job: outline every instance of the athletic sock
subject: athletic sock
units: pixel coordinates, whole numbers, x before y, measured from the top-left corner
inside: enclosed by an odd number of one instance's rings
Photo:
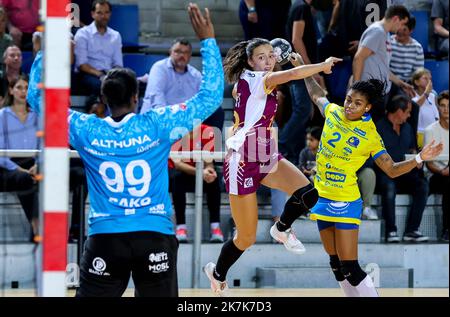
[[[360,297],[379,297],[379,295],[373,283],[372,279],[368,274],[361,282],[360,284],[355,287],[355,288],[359,294]]]
[[[215,279],[222,282],[226,280],[226,275],[229,269],[238,259],[244,252],[245,250],[243,251],[237,248],[233,241],[234,240],[228,240],[223,246],[221,252],[219,256],[215,270],[213,273]]]
[[[340,281],[338,282],[346,297],[359,297],[359,293],[357,289],[353,286],[345,279],[342,281]]]

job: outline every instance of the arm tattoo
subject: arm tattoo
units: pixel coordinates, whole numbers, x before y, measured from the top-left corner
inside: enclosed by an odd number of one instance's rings
[[[323,109],[324,105],[328,103],[328,101],[326,98],[327,93],[316,81],[313,77],[309,77],[304,79],[304,81],[311,99],[312,100],[314,104],[316,104],[320,111],[322,115],[323,116],[324,116]]]
[[[389,154],[383,154],[375,161],[382,171],[386,173],[389,177],[394,178],[400,176],[409,172],[417,166],[415,159],[408,160],[396,163],[394,162]]]

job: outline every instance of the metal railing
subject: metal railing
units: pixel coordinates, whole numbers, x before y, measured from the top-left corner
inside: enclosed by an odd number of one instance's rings
[[[192,258],[192,266],[193,270],[192,279],[192,288],[200,288],[201,258],[202,221],[203,197],[203,171],[204,161],[223,161],[227,152],[191,151],[193,152],[170,152],[170,158],[174,160],[187,159],[193,159],[196,163],[195,186],[195,221],[194,240]],[[0,150],[0,157],[16,157],[20,158],[37,156],[42,151],[38,150]],[[449,155],[441,155],[434,159],[434,161],[448,161]],[[69,154],[71,158],[76,158],[80,156],[77,151],[69,150]],[[407,154],[404,159],[413,159],[417,154]],[[82,215],[83,222],[79,225],[84,228],[84,215]],[[81,256],[81,250],[77,253]],[[82,245],[77,246],[82,249]],[[81,230],[84,234],[84,230]]]
[[[223,161],[226,153],[222,152],[193,151],[191,152],[170,152],[170,158],[174,160],[191,159],[196,162],[195,187],[195,224],[192,263],[193,272],[192,277],[192,288],[200,288],[201,258],[202,221],[203,201],[203,173],[204,161]],[[39,150],[0,150],[0,157],[13,157],[18,158],[35,157],[42,152]],[[78,248],[78,261],[80,261],[83,247],[84,233],[84,212],[80,212],[80,236]],[[70,158],[79,158],[78,152],[73,150],[68,150]]]

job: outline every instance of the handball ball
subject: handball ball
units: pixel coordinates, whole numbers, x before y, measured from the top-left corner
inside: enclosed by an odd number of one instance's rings
[[[270,42],[273,48],[277,63],[281,64],[279,65],[283,65],[285,64],[289,61],[289,57],[292,52],[292,48],[289,42],[284,39],[280,38],[275,38]]]

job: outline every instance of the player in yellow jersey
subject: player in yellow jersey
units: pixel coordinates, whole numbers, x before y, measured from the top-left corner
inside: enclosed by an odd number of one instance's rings
[[[358,187],[356,172],[371,155],[380,169],[392,178],[397,177],[414,169],[424,161],[431,160],[440,154],[443,148],[442,142],[436,145],[432,142],[428,145],[413,159],[395,163],[385,149],[382,141],[370,116],[372,105],[377,104],[378,99],[383,99],[384,83],[375,79],[364,81],[355,82],[347,93],[344,108],[329,102],[326,97],[326,93],[313,78],[309,77],[304,80],[310,96],[326,119],[317,156],[317,172],[314,184],[319,193],[319,200],[311,211],[311,219],[317,220],[321,238],[325,251],[330,255],[330,265],[335,276],[346,296],[359,297],[374,297],[378,295],[371,279],[359,266],[357,254],[358,248],[358,237],[359,227],[363,206]],[[293,57],[295,66],[303,64],[300,55],[294,53]]]

